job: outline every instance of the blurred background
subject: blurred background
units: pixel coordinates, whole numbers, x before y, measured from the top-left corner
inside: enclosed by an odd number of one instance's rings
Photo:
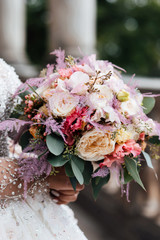
[[[160,0],[49,0],[0,0],[0,57],[4,58],[9,64],[13,65],[23,81],[27,78],[38,75],[40,69],[44,68],[46,64],[55,61],[49,54],[53,50],[60,47],[66,50],[66,53],[76,56],[80,56],[95,53],[99,59],[107,59],[117,65],[127,70],[127,75],[124,77],[126,81],[130,78],[132,74],[136,73],[135,80],[139,82],[139,87],[142,92],[147,92],[160,93]],[[155,179],[154,173],[144,165],[141,172],[141,176],[148,192],[144,192],[137,184],[132,183],[130,187],[130,202],[128,203],[125,196],[121,197],[121,189],[115,182],[113,177],[107,187],[103,188],[96,202],[93,200],[90,185],[81,193],[77,202],[71,205],[79,222],[79,225],[85,233],[89,240],[160,240],[160,181]],[[150,116],[160,122],[160,98],[157,98],[156,105]],[[153,162],[156,172],[160,177],[160,160],[153,158]]]

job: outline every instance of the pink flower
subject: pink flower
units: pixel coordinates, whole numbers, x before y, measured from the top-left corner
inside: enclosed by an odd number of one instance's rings
[[[127,142],[123,144],[123,149],[125,153],[125,155],[129,155],[131,152],[133,155],[133,157],[137,157],[141,152],[142,150],[139,144],[134,141],[136,140],[128,140]]]
[[[80,66],[74,65],[73,68],[74,72],[79,71],[85,72],[84,71],[84,69],[83,71],[82,66]]]
[[[103,162],[99,164],[100,168],[105,167],[103,166],[108,166],[106,167],[110,168],[113,162],[118,162],[116,163],[120,164],[124,163],[124,158],[119,158],[111,156],[106,156]]]
[[[69,78],[73,73],[73,69],[71,68],[65,68],[67,69],[63,68],[65,69],[59,69],[58,72],[63,78]]]
[[[104,162],[102,163],[100,163],[100,167],[107,166],[107,167],[111,167],[112,163],[115,162],[119,163],[120,164],[124,162],[124,157],[131,154],[134,156],[132,157],[137,157],[141,152],[142,150],[139,144],[134,141],[136,140],[132,140],[132,139],[127,141],[123,144],[119,145],[117,144],[113,153],[110,155],[105,156]]]
[[[63,126],[62,132],[66,135],[66,141],[69,146],[73,145],[74,141],[74,132],[78,130],[82,130],[84,127],[84,117],[86,116],[87,108],[88,107],[79,108],[77,106],[75,110],[70,116],[66,117],[65,123],[64,121]]]
[[[89,75],[80,71],[75,71],[77,72],[74,72],[70,78],[66,81],[67,86],[72,90],[74,91],[74,90],[78,85],[80,88],[80,84],[82,88],[82,85],[85,85],[88,81],[89,83]],[[81,89],[78,90],[81,92]],[[76,91],[77,93],[77,90]]]
[[[139,140],[140,140],[144,141],[145,139],[145,132],[141,132],[139,136]]]

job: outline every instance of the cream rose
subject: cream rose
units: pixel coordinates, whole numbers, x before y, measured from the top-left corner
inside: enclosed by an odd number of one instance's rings
[[[79,101],[79,98],[77,97],[75,97],[68,92],[55,92],[51,98],[49,98],[49,105],[50,109],[53,114],[54,115],[60,117],[64,117],[68,116],[77,105]]]
[[[102,109],[107,106],[109,102],[113,99],[113,95],[112,90],[107,87],[109,86],[104,85],[100,85],[96,84],[95,86],[94,84],[94,88],[100,92],[96,93],[98,92],[94,92],[89,95],[89,99],[90,103],[94,106],[95,109]]]
[[[96,129],[94,129],[90,131],[85,133],[81,138],[78,143],[76,148],[77,152],[77,155],[81,158],[88,161],[97,161],[103,159],[105,155],[109,154],[114,151],[115,147],[115,142],[111,139],[110,134],[104,132]]]
[[[132,116],[138,113],[140,109],[140,108],[135,99],[131,98],[127,101],[126,102],[122,102],[121,105],[121,112],[125,113],[126,112],[131,116]]]

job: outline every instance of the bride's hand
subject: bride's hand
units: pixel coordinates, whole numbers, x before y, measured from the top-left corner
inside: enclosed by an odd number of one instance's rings
[[[49,176],[47,179],[48,185],[49,183],[50,192],[51,196],[57,204],[69,204],[67,203],[76,201],[77,198],[80,191],[83,190],[84,186],[84,185],[77,184],[76,189],[76,191],[74,191],[72,185],[71,185],[69,177],[67,177],[63,168],[60,168],[60,170],[58,174],[55,175],[57,176]]]

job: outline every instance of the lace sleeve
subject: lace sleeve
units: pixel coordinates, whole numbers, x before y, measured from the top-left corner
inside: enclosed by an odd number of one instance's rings
[[[19,78],[15,72],[14,68],[8,65],[4,60],[0,58],[0,121],[3,121],[9,117],[11,113],[14,103],[12,96],[18,87],[21,83],[20,79]],[[6,138],[6,133],[4,132],[0,132],[0,157],[8,156],[8,150]]]
[[[17,163],[17,159],[20,153],[21,153],[21,149],[19,145],[16,145],[13,149],[13,143],[11,139],[6,139],[9,141],[7,141],[9,148],[9,157],[0,157],[0,200],[1,206],[5,206],[9,199],[10,200],[20,200],[25,198],[26,196],[25,194],[33,196],[36,192],[49,192],[49,189],[48,184],[45,177],[42,177],[38,179],[33,182],[28,183],[27,188],[28,189],[24,189],[24,181],[19,178],[18,173],[18,169],[19,167]]]
[[[16,163],[16,160],[11,158],[6,157],[4,158],[0,158],[0,198],[2,199],[13,198],[22,196],[22,191],[23,185],[17,176],[17,171],[18,167]]]

